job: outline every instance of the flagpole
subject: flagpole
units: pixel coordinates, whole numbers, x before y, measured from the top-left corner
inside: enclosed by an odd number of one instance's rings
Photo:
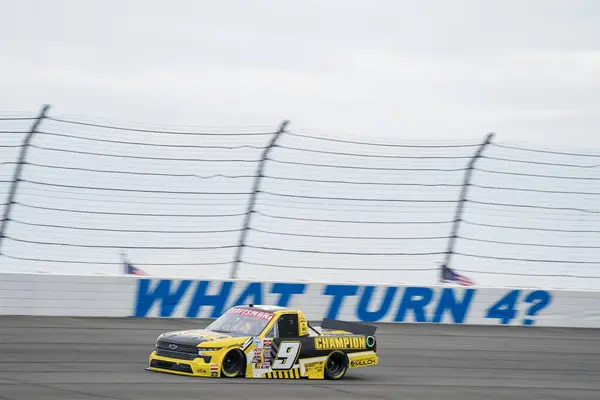
[[[438,281],[441,285],[443,283],[444,271],[444,264],[441,262],[437,262],[438,268],[439,266],[439,272]]]
[[[123,273],[125,275],[127,275],[127,258],[126,253],[123,249],[120,254],[122,263]]]

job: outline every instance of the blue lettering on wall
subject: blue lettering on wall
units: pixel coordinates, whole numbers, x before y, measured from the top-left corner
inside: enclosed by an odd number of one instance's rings
[[[510,290],[495,303],[490,306],[486,311],[485,318],[498,319],[500,324],[507,325],[514,319],[516,319],[518,314],[517,305],[521,294],[521,290]],[[551,295],[548,291],[542,290],[536,290],[523,297],[523,302],[525,304],[524,317],[521,321],[522,325],[530,326],[535,324],[535,320],[531,317],[538,315],[542,309],[546,307],[551,301]]]
[[[199,281],[195,292],[186,315],[186,317],[191,318],[197,317],[200,308],[206,306],[211,306],[214,308],[209,318],[219,318],[225,310],[225,306],[233,285],[233,282],[225,281],[227,282],[222,282],[220,290],[217,294],[211,295],[207,295],[206,293],[212,281]],[[214,285],[218,285],[218,282],[212,282]]]
[[[380,320],[387,315],[389,309],[396,293],[397,289],[396,287],[387,287],[385,291],[385,295],[378,308],[374,311],[369,311],[368,309],[370,305],[373,294],[376,288],[375,286],[366,286],[363,290],[356,314],[359,320],[363,322],[375,322]]]
[[[530,293],[524,300],[525,303],[532,304],[532,306],[527,309],[526,316],[527,316],[523,321],[523,325],[529,326],[535,324],[535,319],[527,317],[532,317],[536,316],[539,312],[550,304],[552,300],[552,296],[548,291],[542,290],[537,290]]]
[[[487,318],[500,319],[501,324],[505,325],[515,318],[517,314],[516,305],[520,292],[519,290],[512,290],[494,304],[488,309],[485,317]]]
[[[251,303],[254,304],[263,304],[262,288],[262,284],[259,282],[254,282],[249,284],[243,292],[238,298],[231,306],[238,305],[247,305]]]
[[[476,289],[466,289],[465,294],[462,301],[459,302],[456,298],[455,290],[451,288],[444,288],[437,306],[435,310],[432,322],[434,323],[438,323],[442,322],[445,311],[449,311],[452,316],[452,322],[461,324],[463,324],[475,293]]]
[[[182,297],[186,292],[191,283],[190,279],[182,281],[174,293],[171,293],[171,280],[160,280],[154,291],[149,290],[152,279],[139,279],[138,284],[138,290],[134,315],[137,317],[145,317],[156,301],[160,302],[160,309],[159,316],[163,317],[167,317],[171,316]]]
[[[402,288],[391,286],[364,286],[345,284],[326,284],[323,289],[321,303],[323,309],[311,310],[313,319],[323,317],[335,319],[342,313],[355,315],[355,320],[366,322],[376,322],[390,317],[395,322],[440,323],[447,322],[455,324],[463,324],[471,316],[471,320],[489,319],[500,325],[517,324],[529,326],[535,324],[535,319],[549,307],[553,300],[550,292],[543,290],[517,290],[495,291],[499,294],[482,311],[479,304],[475,311],[470,310],[479,290],[472,288],[458,288],[452,287],[436,288],[419,286]],[[280,306],[289,307],[294,296],[303,296],[309,288],[309,284],[276,282],[271,285],[269,293],[263,282],[211,281],[171,280],[139,278],[133,313],[137,317],[144,317],[149,315],[155,306],[158,310],[156,314],[161,317],[172,317],[180,304],[190,304],[184,311],[186,317],[193,318],[198,316],[203,307],[210,307],[209,318],[218,318],[232,305],[255,304],[265,304],[265,294],[274,294],[272,303]],[[239,289],[240,296],[232,300],[233,289]],[[297,301],[298,307],[304,311],[302,301]],[[350,297],[355,297],[357,303],[346,300]],[[376,291],[380,291],[381,296],[375,296]],[[473,316],[473,311],[479,315]]]
[[[337,318],[340,309],[343,303],[344,297],[348,296],[352,296],[356,295],[359,287],[356,285],[342,285],[330,284],[325,287],[323,294],[329,296],[334,296],[331,302],[328,310],[326,313],[326,318],[333,319]]]
[[[276,304],[278,306],[284,307],[288,307],[290,302],[293,295],[303,294],[306,289],[306,284],[294,283],[274,283],[271,289],[271,293],[276,294],[281,294]]]
[[[415,317],[415,322],[427,322],[425,307],[429,304],[433,296],[433,291],[431,288],[423,287],[407,287],[405,290],[394,320],[396,322],[404,322],[408,311],[413,310]]]

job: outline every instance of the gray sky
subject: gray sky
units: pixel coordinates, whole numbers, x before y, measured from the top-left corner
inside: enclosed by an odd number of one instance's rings
[[[527,142],[532,146],[600,152],[600,2],[592,1],[308,1],[14,1],[0,0],[0,115],[36,113],[43,102],[53,104],[51,115],[139,126],[267,126],[272,130],[284,119],[291,119],[290,130],[353,140],[479,142],[487,132],[497,132],[497,142]],[[253,173],[253,166],[218,166],[140,164],[72,157],[38,150],[31,157],[41,163],[146,171],[187,171],[191,173]],[[565,227],[572,229],[582,223],[598,228],[597,216],[562,213],[533,215],[531,210],[505,211],[473,207],[470,211],[493,222],[516,223],[532,218],[550,227],[562,218]],[[158,186],[178,190],[199,186],[197,181],[132,180],[104,175],[93,182],[99,186],[149,188]],[[386,211],[372,203],[364,205],[375,219],[411,216],[452,218],[453,204],[432,211],[416,207]],[[373,189],[304,186],[276,181],[265,187],[284,192],[313,193],[330,189],[339,195],[373,197]],[[494,177],[496,185],[599,191],[595,182],[532,182],[505,177]],[[14,227],[13,234],[29,238],[56,237],[71,241],[123,243],[123,236],[66,236]],[[30,170],[28,178],[79,185],[91,183],[89,175]],[[594,208],[596,196],[556,200],[553,196],[518,197],[539,204]],[[204,210],[243,212],[246,198],[237,198],[230,207],[196,199],[187,210],[198,213]],[[377,174],[381,180],[459,183],[461,173],[446,177],[429,174],[401,178],[392,174]],[[511,165],[512,171],[600,177],[595,169],[575,171]],[[414,232],[322,227],[324,234],[340,233],[402,236]],[[159,224],[181,227],[239,227],[239,219],[221,223],[170,220]],[[278,262],[350,265],[341,258],[296,256]],[[537,241],[594,245],[597,237],[536,236]],[[327,208],[335,208],[335,218],[357,217],[344,203],[319,204],[322,219],[333,215]],[[71,223],[99,226],[140,226],[140,221],[73,219]],[[39,222],[69,222],[64,215],[21,210],[23,216]],[[61,196],[82,198],[81,191],[72,190],[70,195],[55,193],[53,206],[90,208]],[[329,171],[320,177],[370,180],[369,173]],[[38,143],[89,150],[89,143],[60,141],[46,136]],[[351,266],[377,265],[398,266],[397,259],[352,259]],[[280,239],[277,244],[317,248],[324,241],[311,239]],[[82,257],[83,251],[35,248],[54,257]],[[181,243],[185,240],[172,235],[167,238],[129,238],[137,243]],[[49,126],[45,129],[77,134],[98,135],[97,130]],[[428,275],[396,275],[394,281],[431,282],[435,277]],[[303,176],[304,170],[273,166],[273,175]],[[22,186],[23,200],[32,204],[41,188]],[[397,250],[396,241],[375,245],[368,243],[362,249]],[[435,258],[401,261],[423,268],[435,265]],[[442,197],[449,192],[420,190],[405,195]],[[532,236],[509,236],[494,231],[495,239],[524,241]],[[483,268],[481,260],[468,259],[463,266],[476,270]],[[215,190],[233,187],[228,182],[215,182],[203,186]],[[498,283],[496,276],[475,275],[477,282]],[[169,252],[165,257],[179,261],[198,258]],[[399,196],[390,189],[381,188],[375,193],[382,197]],[[98,201],[109,194],[91,193],[97,207],[110,207]],[[123,148],[102,145],[96,151],[126,152]],[[291,205],[283,199],[264,198],[265,204]],[[313,226],[285,225],[303,232],[316,232]],[[103,138],[122,139],[122,132],[101,133]],[[265,228],[282,228],[279,223],[257,220]],[[113,253],[89,251],[99,259],[114,257]],[[232,243],[236,235],[204,243]],[[551,266],[556,273],[574,272],[566,266]],[[265,277],[260,269],[250,269],[248,277]],[[332,157],[330,161],[351,164],[358,161]],[[537,274],[550,266],[526,266]],[[323,149],[322,144],[306,141],[299,144]],[[465,232],[473,237],[487,233],[481,229]],[[457,160],[444,166],[463,167],[465,160]],[[499,200],[516,201],[513,193],[506,193]],[[162,198],[162,213],[174,211]],[[235,189],[248,190],[251,182],[243,181]],[[341,150],[360,152],[365,148],[345,146]],[[496,195],[484,192],[480,199],[499,199]],[[150,140],[144,135],[130,135],[130,140]],[[535,257],[547,255],[545,249],[536,249]],[[562,162],[591,163],[588,158]],[[123,210],[127,206],[114,204],[111,210]],[[148,256],[137,252],[136,257],[149,262]],[[578,258],[572,252],[555,256]],[[348,243],[333,243],[339,247],[352,248]],[[501,283],[516,284],[524,282],[513,279]],[[257,151],[237,155],[256,157]],[[545,162],[561,162],[558,158],[545,158]],[[470,149],[453,155],[470,155]],[[479,176],[481,185],[491,179]],[[550,284],[565,284],[559,278]],[[515,273],[517,267],[503,266]],[[578,269],[583,275],[594,271]],[[334,144],[327,150],[340,151]],[[496,149],[496,156],[508,155]],[[442,240],[435,249],[445,248]]]
[[[0,106],[2,110],[35,111],[42,102],[52,103],[56,114],[73,114],[170,125],[271,125],[289,117],[295,127],[366,136],[445,138],[478,137],[493,130],[506,140],[515,139],[582,147],[595,146],[600,120],[600,4],[595,1],[473,1],[251,1],[17,1],[1,0],[0,5]]]

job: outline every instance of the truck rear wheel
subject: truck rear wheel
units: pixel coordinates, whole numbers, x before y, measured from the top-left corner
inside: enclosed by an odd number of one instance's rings
[[[333,380],[337,380],[342,378],[346,374],[348,367],[348,358],[346,354],[341,351],[336,350],[336,351],[331,352],[326,361],[324,375],[326,379]]]

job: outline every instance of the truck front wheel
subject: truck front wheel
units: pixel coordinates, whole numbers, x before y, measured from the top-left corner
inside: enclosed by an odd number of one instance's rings
[[[227,353],[223,359],[222,364],[222,375],[229,378],[233,378],[245,375],[246,364],[245,360],[245,356],[238,348]]]

